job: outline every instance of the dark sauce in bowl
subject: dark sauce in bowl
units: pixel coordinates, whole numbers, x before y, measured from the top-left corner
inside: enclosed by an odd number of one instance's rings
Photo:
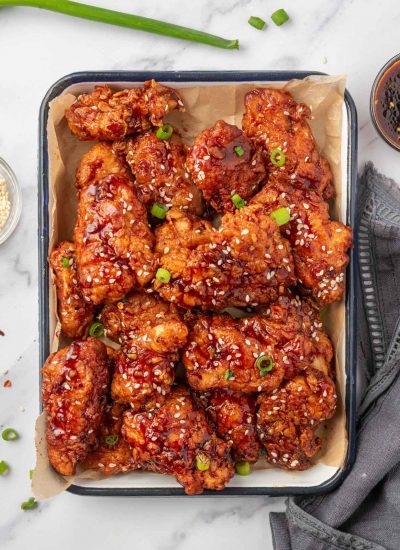
[[[378,131],[387,142],[396,149],[400,150],[400,56],[396,56],[385,65],[376,78],[372,91],[371,98],[371,108],[373,121]]]

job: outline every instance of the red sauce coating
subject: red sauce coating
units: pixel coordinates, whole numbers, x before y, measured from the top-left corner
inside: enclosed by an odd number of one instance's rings
[[[378,126],[385,138],[396,147],[400,149],[400,59],[385,71],[377,85],[374,98],[374,109]]]

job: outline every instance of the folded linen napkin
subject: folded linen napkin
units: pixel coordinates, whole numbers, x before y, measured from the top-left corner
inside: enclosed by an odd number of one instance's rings
[[[398,375],[400,371],[400,186],[377,172],[372,164],[368,162],[360,179],[358,254],[360,274],[359,294],[359,310],[358,375],[362,396],[358,411],[357,452],[355,463],[343,484],[331,493],[323,496],[288,498],[286,513],[271,513],[270,520],[275,550],[326,550],[351,549],[364,550],[400,549],[400,379]]]

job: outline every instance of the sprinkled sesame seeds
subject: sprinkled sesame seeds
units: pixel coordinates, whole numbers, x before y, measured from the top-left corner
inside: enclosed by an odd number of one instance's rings
[[[11,205],[9,199],[8,188],[5,180],[0,177],[0,230],[4,226],[10,214]]]

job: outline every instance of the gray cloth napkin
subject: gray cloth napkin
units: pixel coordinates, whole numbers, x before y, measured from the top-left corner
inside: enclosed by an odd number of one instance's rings
[[[286,513],[271,513],[270,520],[275,550],[391,549],[400,550],[400,378],[398,374],[400,370],[400,188],[395,182],[379,174],[370,162],[365,168],[360,181],[359,220],[359,243],[358,252],[360,275],[358,366],[358,374],[363,394],[358,410],[357,451],[356,460],[348,476],[338,489],[325,496],[288,498]]]

